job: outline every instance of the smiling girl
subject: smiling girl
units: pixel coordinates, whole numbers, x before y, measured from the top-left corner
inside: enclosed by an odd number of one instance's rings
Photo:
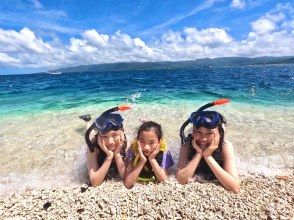
[[[125,172],[125,158],[126,152],[125,152],[127,144],[124,132],[123,125],[123,119],[121,115],[113,112],[116,111],[122,111],[126,110],[130,108],[129,106],[120,106],[108,110],[103,113],[96,119],[94,123],[89,127],[91,118],[89,115],[80,116],[80,118],[88,122],[87,125],[88,128],[85,135],[86,142],[88,146],[87,157],[87,164],[89,179],[92,186],[97,186],[101,184],[107,177],[114,177],[118,174],[123,180]],[[94,135],[93,136],[93,131],[96,131]]]
[[[215,111],[203,111],[204,109],[212,106],[226,103],[229,100],[220,100],[208,104],[202,107],[197,111],[192,113],[190,117],[184,124],[181,129],[182,135],[182,145],[180,151],[178,169],[176,177],[180,184],[186,184],[196,175],[208,180],[218,179],[221,184],[228,190],[238,193],[240,188],[239,183],[238,174],[235,161],[235,156],[233,147],[231,143],[225,140],[225,128],[226,120],[221,114]],[[188,123],[193,123],[193,133],[183,140],[183,130]]]
[[[127,155],[126,163],[125,186],[130,189],[137,181],[144,182],[157,182],[155,181],[163,182],[168,179],[168,175],[167,170],[173,166],[174,162],[171,154],[168,150],[167,146],[163,138],[163,134],[160,124],[150,121],[144,123],[138,128],[137,138],[133,142],[130,149],[128,150]]]

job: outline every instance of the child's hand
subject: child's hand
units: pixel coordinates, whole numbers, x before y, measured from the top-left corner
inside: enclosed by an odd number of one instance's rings
[[[155,159],[156,155],[158,154],[160,149],[159,150],[159,146],[149,155],[148,159],[150,159],[148,160]]]
[[[122,147],[124,144],[125,139],[124,134],[124,132],[122,131],[120,131],[120,136],[116,147],[114,151],[115,156],[116,155],[120,154],[120,152],[122,148]]]
[[[139,140],[138,142],[138,150],[140,158],[140,162],[144,163],[145,164],[147,160],[142,151],[142,150]]]
[[[99,135],[98,138],[98,143],[102,150],[106,153],[107,157],[112,158],[114,154],[113,155],[113,151],[110,150],[106,147],[105,142]]]
[[[220,137],[218,131],[216,134],[215,132],[214,139],[212,141],[211,145],[207,148],[204,150],[203,155],[205,157],[211,156],[212,153],[218,148],[219,142]]]
[[[192,145],[195,150],[196,150],[197,154],[203,155],[203,150],[197,145],[195,137],[193,137],[192,141]]]

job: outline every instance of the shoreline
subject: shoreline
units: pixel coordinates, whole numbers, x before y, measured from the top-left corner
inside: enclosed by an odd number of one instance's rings
[[[97,219],[189,219],[193,218],[202,219],[294,219],[294,176],[265,177],[264,175],[241,176],[241,189],[239,194],[235,194],[226,190],[216,182],[195,182],[185,185],[180,185],[172,178],[165,183],[144,185],[140,184],[136,184],[132,189],[126,189],[121,181],[114,181],[112,180],[105,182],[99,187],[89,187],[84,184],[79,186],[66,186],[49,189],[27,190],[21,193],[11,195],[11,196],[0,195],[0,219],[88,219],[90,218]]]

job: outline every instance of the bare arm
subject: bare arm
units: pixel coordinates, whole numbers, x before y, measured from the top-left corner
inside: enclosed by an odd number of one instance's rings
[[[211,155],[205,155],[204,158],[211,169],[217,178],[220,182],[227,190],[232,191],[235,193],[238,193],[240,189],[239,179],[238,178],[238,174],[236,166],[234,150],[232,145],[230,144],[224,144],[222,151],[224,158],[224,168],[221,167],[214,159]]]
[[[139,141],[138,144],[138,152],[140,157],[139,159],[139,163],[137,163],[134,167],[131,160],[127,160],[127,167],[125,176],[125,180],[124,183],[127,188],[131,188],[135,183],[137,180],[140,173],[144,166],[147,161],[147,160],[143,153]]]
[[[157,178],[160,182],[163,182],[168,179],[168,175],[166,170],[160,167],[160,166],[156,160],[156,156],[159,152],[159,146],[158,148],[154,150],[150,156],[148,158],[149,161],[155,174]]]
[[[157,178],[160,182],[163,182],[167,180],[168,179],[168,175],[166,170],[160,167],[160,166],[156,160],[155,158],[151,158],[150,160],[149,158],[150,163]]]
[[[184,184],[188,183],[189,179],[192,178],[197,168],[202,157],[202,153],[196,153],[195,155],[189,163],[188,158],[188,156],[191,150],[187,147],[183,146],[181,146],[180,151],[178,166],[178,171],[177,169],[176,177],[179,183]]]
[[[114,153],[114,157],[116,162],[117,168],[119,172],[120,177],[123,179],[125,174],[125,163],[120,152],[116,153],[115,151]]]
[[[124,183],[127,188],[131,188],[135,183],[137,180],[139,175],[145,164],[147,160],[144,161],[140,160],[140,161],[137,165],[133,166],[132,161],[129,161],[128,159],[127,163],[126,168],[127,166],[126,171]]]
[[[95,148],[93,153],[90,152],[88,148],[87,155],[87,161],[88,173],[90,181],[92,186],[96,186],[100,185],[103,181],[108,171],[112,161],[113,157],[109,156],[106,157],[104,162],[102,166],[100,168],[99,166],[97,160],[98,162],[98,155],[99,153],[97,149]]]
[[[127,145],[126,144],[125,135],[123,131],[121,129],[120,134],[120,138],[116,148],[115,148],[114,152],[114,156],[116,164],[119,174],[122,179],[124,179],[125,173],[125,168],[126,168],[124,159],[122,157],[121,152],[122,148],[124,145],[125,143],[124,152]],[[125,151],[124,153],[126,153]]]

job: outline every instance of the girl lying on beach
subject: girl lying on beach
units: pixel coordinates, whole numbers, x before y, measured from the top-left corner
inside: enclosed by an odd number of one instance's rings
[[[168,175],[167,170],[173,166],[174,162],[171,154],[168,150],[168,148],[163,137],[163,133],[160,124],[150,121],[143,123],[139,128],[137,134],[137,139],[134,140],[130,148],[127,153],[126,166],[126,171],[124,183],[127,188],[131,188],[137,181],[144,182],[157,182],[155,181],[163,182],[168,179]]]
[[[120,114],[112,113],[113,111],[130,109],[128,106],[122,106],[114,108],[108,110],[95,120],[95,122],[89,127],[91,118],[89,115],[80,116],[80,118],[86,121],[88,129],[87,129],[85,137],[88,146],[87,157],[87,163],[89,179],[92,186],[97,186],[102,183],[106,176],[111,177],[117,174],[122,178],[124,178],[125,168],[125,162],[126,148],[127,144],[123,128],[123,119]],[[96,132],[93,136],[93,131],[94,129]]]
[[[234,150],[232,144],[225,139],[225,128],[226,120],[221,114],[215,111],[202,111],[211,106],[223,104],[230,100],[222,99],[211,103],[206,104],[195,112],[192,113],[189,119],[185,122],[181,128],[182,145],[180,149],[178,168],[176,175],[178,182],[182,184],[185,184],[192,180],[195,174],[207,180],[212,180],[217,178],[222,185],[228,190],[238,194],[240,188],[239,183],[237,168],[236,169]],[[184,129],[189,123],[193,123],[193,132],[186,137],[184,137]]]

